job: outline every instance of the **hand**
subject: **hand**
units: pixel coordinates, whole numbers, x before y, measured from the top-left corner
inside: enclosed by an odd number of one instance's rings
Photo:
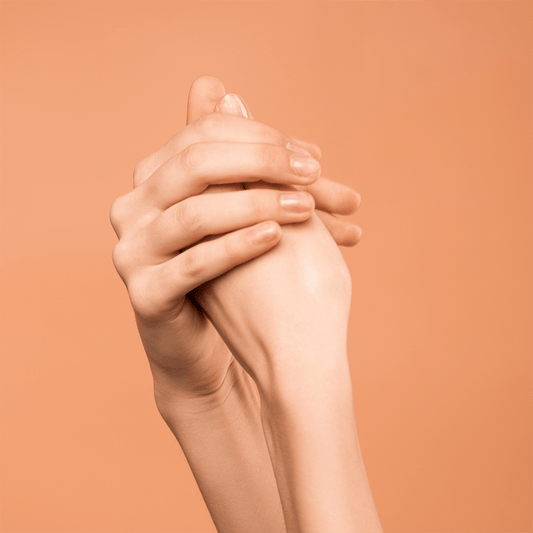
[[[351,532],[355,531],[382,532],[361,457],[353,413],[350,375],[347,361],[346,338],[351,295],[351,278],[341,254],[319,218],[314,215],[300,224],[283,226],[281,240],[276,247],[196,289],[194,295],[236,358],[254,380],[261,395],[261,421],[280,496],[287,531],[314,533],[326,531]],[[245,186],[266,186],[259,183]]]
[[[355,191],[344,185],[327,179],[321,176],[316,182],[308,186],[294,185],[293,188],[308,192],[315,198],[316,213],[339,246],[353,246],[359,242],[362,232],[360,227],[347,221],[338,219],[336,215],[351,215],[358,209],[361,199],[360,195]],[[201,76],[192,83],[188,104],[187,123],[190,123],[204,115],[217,111],[254,119],[245,101],[236,94],[227,94],[223,85],[218,79],[211,76]],[[294,140],[320,161],[321,158],[320,148],[315,145],[299,139]],[[250,188],[265,187],[265,182],[259,182],[243,185],[244,188]],[[208,192],[226,190],[218,186],[208,188]],[[236,190],[240,188],[239,184],[234,184],[230,186],[224,186]]]
[[[352,522],[346,509],[355,505],[359,519],[367,520],[358,503],[368,504],[368,490],[362,485],[365,498],[353,498],[353,490],[344,481],[354,479],[351,452],[339,454],[339,449],[348,450],[354,434],[344,395],[341,404],[336,401],[347,374],[342,355],[350,294],[349,275],[336,246],[315,214],[306,222],[285,227],[283,238],[285,259],[274,255],[257,270],[250,269],[240,280],[230,275],[244,268],[260,265],[280,238],[278,222],[287,221],[287,213],[280,214],[279,204],[265,203],[259,213],[251,213],[243,199],[259,193],[261,199],[279,197],[280,191],[234,191],[223,194],[197,196],[211,184],[250,183],[250,175],[285,187],[308,186],[287,170],[287,137],[272,128],[210,115],[194,122],[135,168],[134,190],[113,202],[111,220],[120,240],[114,251],[114,262],[128,288],[145,348],[152,368],[159,408],[171,397],[174,408],[187,404],[193,412],[180,414],[176,408],[170,426],[180,441],[219,531],[283,530],[269,461],[273,463],[289,529],[296,531],[345,530],[336,526]],[[185,294],[193,287],[222,274],[214,283],[205,283],[197,295],[205,303],[212,284],[211,316],[216,317],[221,294],[224,303],[240,302],[230,321],[243,314],[246,300],[256,306],[258,298],[267,297],[257,308],[257,323],[238,324],[233,333],[249,328],[250,335],[241,343],[227,336],[229,344],[239,346],[238,357],[248,365],[259,384],[268,383],[268,376],[286,375],[294,390],[307,391],[287,410],[287,404],[269,401],[277,394],[269,389],[260,413],[271,456],[269,460],[260,431],[257,400],[248,380],[233,388],[244,373],[201,309]],[[276,167],[277,158],[270,157],[267,170],[246,166],[242,175],[243,150],[262,144],[261,153],[281,153],[282,164]],[[273,240],[258,246],[249,239],[251,226],[258,220],[271,220]],[[215,397],[223,386],[228,400],[206,415],[204,398]],[[327,485],[333,488],[317,510],[316,491]],[[218,211],[220,199],[238,214],[237,221],[227,218],[227,209]],[[270,276],[242,298],[262,270]],[[299,241],[285,237],[305,225]],[[243,498],[254,502],[252,513],[241,507]],[[225,233],[223,237],[197,244],[205,236]],[[193,227],[183,223],[183,214],[193,214]],[[326,458],[317,463],[318,451],[330,448]],[[224,153],[217,152],[212,143],[226,143]],[[232,286],[239,290],[225,299],[223,292]],[[276,317],[280,301],[287,306],[280,317]],[[319,251],[306,256],[305,248],[314,247]],[[306,396],[313,381],[316,386],[311,397]],[[230,484],[222,495],[220,489],[229,478]],[[277,289],[269,294],[264,289],[270,284]],[[320,343],[297,342],[308,337]],[[217,320],[220,331],[224,332],[224,320]],[[305,221],[311,211],[295,217]],[[214,166],[202,166],[208,156]],[[292,296],[304,296],[295,306]],[[272,327],[272,336],[259,329]],[[340,483],[338,473],[348,467]],[[232,166],[232,155],[238,158],[238,165]],[[270,345],[261,345],[262,339],[271,339]],[[251,348],[250,356],[242,355],[245,348]],[[320,252],[326,252],[326,260],[320,260]],[[335,379],[341,369],[341,384]],[[326,357],[315,357],[323,349]],[[291,309],[304,312],[292,315]],[[291,266],[290,258],[299,260]]]
[[[209,185],[264,180],[282,185],[311,185],[318,177],[319,163],[311,157],[288,149],[294,142],[290,137],[265,124],[222,113],[211,113],[191,123],[160,149],[137,165],[134,175],[134,190],[116,199],[111,210],[111,222],[120,240],[113,252],[115,266],[127,286],[141,336],[153,372],[157,399],[169,394],[192,398],[205,397],[218,391],[234,362],[230,352],[203,312],[186,295],[192,289],[265,252],[280,240],[280,224],[300,222],[308,218],[315,206],[309,193],[301,193],[302,203],[297,204],[293,195],[284,208],[280,203],[285,196],[279,191],[237,190],[222,194],[200,195]],[[316,168],[306,176],[290,163],[314,160]],[[222,237],[198,244],[205,236],[226,234]]]
[[[301,323],[312,324],[317,335],[320,329],[316,327],[318,309],[323,310],[324,316],[320,323],[326,329],[342,308],[342,317],[334,321],[341,338],[345,339],[351,289],[349,273],[342,257],[324,228],[325,226],[333,237],[356,235],[359,229],[352,224],[334,218],[331,213],[350,212],[359,206],[359,195],[347,187],[322,178],[307,187],[297,185],[292,188],[305,189],[313,194],[318,209],[308,222],[283,227],[283,239],[275,248],[260,258],[238,268],[194,291],[194,296],[215,323],[241,364],[253,375],[258,343],[265,347],[283,343],[287,338],[287,328],[292,328],[294,317],[298,316]],[[192,121],[215,109],[224,113],[231,113],[252,118],[246,103],[236,95],[226,95],[223,85],[215,78],[203,75],[192,85],[188,109],[188,122]],[[280,184],[259,181],[243,183],[246,188],[267,187],[271,189],[279,188]],[[320,150],[315,145],[298,140],[299,145],[320,158]],[[310,300],[305,298],[312,280],[318,293]],[[238,294],[246,294],[246,298],[236,299]],[[221,189],[211,186],[207,192]],[[267,332],[267,338],[262,338],[262,331]],[[309,314],[310,309],[315,314],[313,319]],[[353,239],[349,244],[355,244],[358,239]],[[203,98],[194,98],[195,92]],[[347,243],[342,238],[338,244]],[[317,336],[309,335],[309,341]],[[291,293],[293,297],[289,305]]]

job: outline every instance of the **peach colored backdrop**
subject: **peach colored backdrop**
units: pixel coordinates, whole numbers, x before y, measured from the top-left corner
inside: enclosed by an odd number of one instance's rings
[[[532,3],[527,1],[441,2],[334,2],[2,1],[2,134],[1,531],[5,533],[146,533],[215,531],[181,450],[157,412],[152,398],[151,379],[125,290],[110,262],[115,237],[107,218],[112,200],[130,189],[133,166],[183,127],[188,86],[198,74],[212,73],[247,100],[256,118],[322,146],[324,175],[354,186],[364,198],[355,220],[365,229],[360,245],[344,252],[355,281],[350,342],[355,407],[364,459],[385,532],[531,532],[532,472]]]

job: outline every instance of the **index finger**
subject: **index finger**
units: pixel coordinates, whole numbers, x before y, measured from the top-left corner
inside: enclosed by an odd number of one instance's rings
[[[224,142],[272,144],[292,149],[290,143],[295,143],[292,138],[273,127],[260,122],[229,114],[216,112],[204,115],[180,131],[160,148],[137,164],[134,173],[134,187],[138,186],[154,173],[158,168],[192,144],[203,142]]]

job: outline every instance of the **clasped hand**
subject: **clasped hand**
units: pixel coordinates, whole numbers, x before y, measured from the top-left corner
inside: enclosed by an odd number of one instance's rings
[[[332,216],[354,212],[358,205],[358,194],[351,190],[320,177],[320,150],[315,145],[294,139],[271,126],[246,118],[249,113],[245,107],[228,107],[237,97],[231,94],[224,98],[223,87],[205,76],[193,84],[189,99],[189,124],[157,151],[141,161],[134,170],[134,190],[116,199],[111,210],[111,221],[119,239],[113,253],[113,263],[127,287],[141,337],[153,373],[157,399],[161,405],[168,398],[206,398],[218,392],[230,370],[235,368],[234,355],[213,325],[191,291],[270,250],[278,244],[282,236],[281,225],[296,224],[306,221],[314,227],[324,227],[317,217],[315,211],[338,244],[353,245],[358,239],[357,228]],[[220,295],[235,293],[227,281],[225,288],[196,294],[205,308],[211,307],[224,315]],[[235,310],[225,328],[234,327],[233,344],[240,334]],[[273,310],[279,302],[272,301],[269,309]],[[242,352],[237,346],[232,346],[234,352]],[[268,294],[261,293],[260,299],[268,298]],[[207,83],[209,95],[204,94]]]

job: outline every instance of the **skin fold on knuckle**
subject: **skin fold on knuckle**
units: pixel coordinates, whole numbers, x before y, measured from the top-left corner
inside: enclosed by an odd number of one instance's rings
[[[202,212],[195,198],[194,197],[185,200],[174,206],[173,211],[173,224],[180,234],[186,235],[191,234],[197,236],[202,236]]]
[[[127,280],[129,272],[130,274],[132,261],[131,252],[131,248],[128,242],[121,240],[114,246],[112,254],[112,260],[116,270],[127,286]]]
[[[180,276],[186,280],[193,282],[201,282],[205,272],[205,266],[197,247],[194,247],[180,254],[179,268]]]
[[[253,245],[247,237],[247,233],[244,229],[227,235],[219,239],[220,253],[221,258],[220,263],[226,265],[226,271],[244,262],[253,257],[254,250]]]
[[[128,292],[130,297],[130,301],[137,316],[143,320],[149,322],[158,320],[164,311],[164,306],[158,300],[157,292],[150,288],[150,284],[146,277],[141,275],[136,275],[130,281],[128,287]]]
[[[176,157],[175,159],[178,169],[178,174],[181,171],[187,173],[197,173],[201,168],[206,156],[204,143],[194,143],[184,148]]]
[[[110,208],[109,216],[110,222],[118,237],[120,238],[123,228],[129,217],[129,210],[128,201],[129,195],[127,194],[119,197],[114,200]]]
[[[210,113],[201,117],[194,122],[196,134],[203,140],[207,141],[217,137],[227,120],[223,113]]]

